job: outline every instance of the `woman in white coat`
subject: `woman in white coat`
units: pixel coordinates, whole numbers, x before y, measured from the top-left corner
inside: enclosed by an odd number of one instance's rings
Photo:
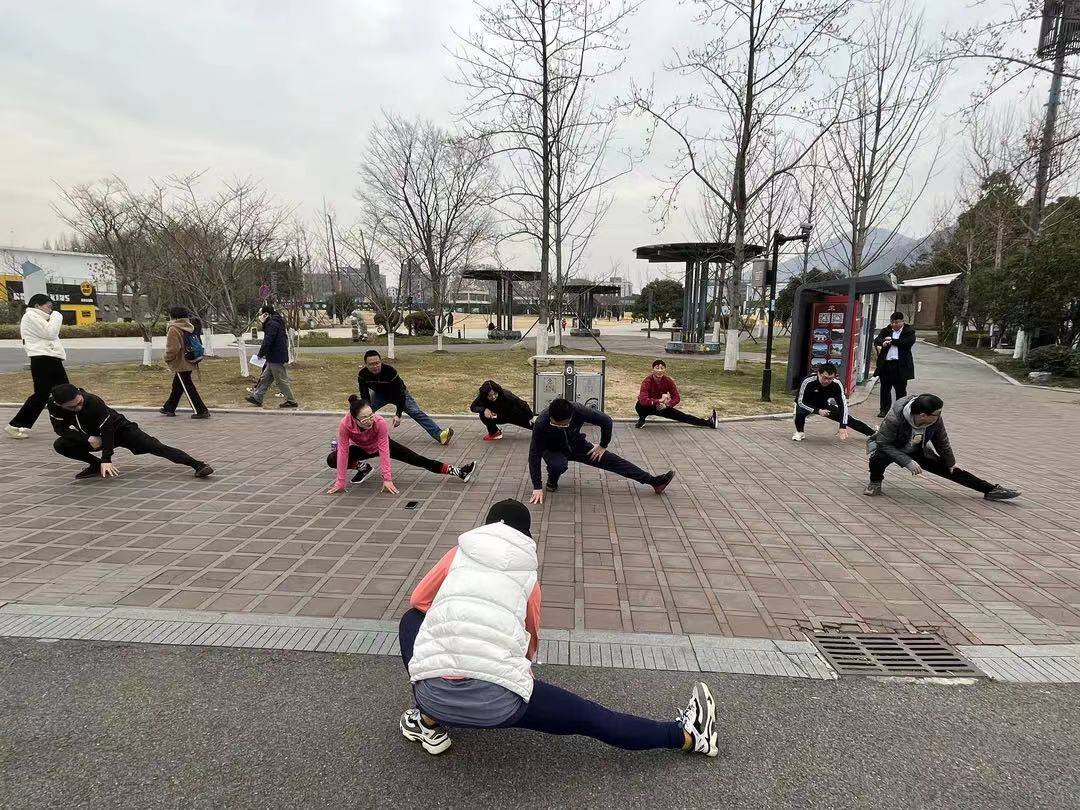
[[[14,439],[25,439],[46,405],[50,391],[55,386],[69,382],[63,363],[67,356],[59,338],[63,318],[51,298],[41,293],[31,296],[20,324],[20,332],[30,363],[34,391],[5,429],[6,433]]]

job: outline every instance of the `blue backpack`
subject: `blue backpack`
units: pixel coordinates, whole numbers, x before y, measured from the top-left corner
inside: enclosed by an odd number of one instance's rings
[[[185,347],[185,357],[186,361],[194,365],[198,365],[205,356],[205,351],[200,338],[193,333],[185,333],[184,337]]]

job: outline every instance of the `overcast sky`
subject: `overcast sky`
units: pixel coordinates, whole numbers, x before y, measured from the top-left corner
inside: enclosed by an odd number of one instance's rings
[[[451,41],[451,29],[467,30],[473,15],[472,0],[186,0],[182,3],[111,0],[37,0],[5,4],[0,44],[0,243],[36,247],[64,230],[49,205],[57,198],[55,184],[68,185],[117,174],[139,187],[147,178],[207,169],[215,177],[253,176],[284,200],[313,215],[325,198],[345,220],[357,213],[353,193],[365,133],[384,107],[409,116],[421,114],[450,125],[459,92],[447,79],[453,64],[443,45]],[[694,238],[689,226],[680,218],[659,233],[647,210],[648,197],[659,189],[667,145],[660,143],[648,161],[614,186],[615,202],[591,248],[588,265],[592,275],[605,275],[615,260],[639,283],[650,269],[633,259],[633,246]],[[702,29],[691,22],[691,8],[668,0],[647,0],[630,25],[628,62],[618,84],[625,89],[631,76],[646,83],[676,44],[701,41]],[[932,188],[903,230],[920,237],[957,175],[958,122],[953,115],[983,75],[983,65],[968,62],[950,78],[938,108],[948,150]],[[926,7],[928,32],[960,27],[1006,6],[1008,0],[993,0],[974,10],[963,0],[931,0]],[[641,122],[621,127],[623,142],[637,146]]]

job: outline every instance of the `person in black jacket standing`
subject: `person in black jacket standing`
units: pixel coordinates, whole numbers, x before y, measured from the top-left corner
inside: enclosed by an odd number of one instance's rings
[[[263,326],[264,336],[256,357],[265,358],[265,365],[259,382],[246,401],[261,408],[265,396],[272,384],[276,382],[285,400],[279,408],[297,408],[298,404],[294,396],[288,379],[287,366],[289,355],[287,329],[281,316],[270,305],[261,307],[259,318]]]
[[[89,466],[75,475],[76,479],[117,477],[120,469],[112,462],[114,450],[120,446],[137,455],[148,454],[164,458],[174,463],[191,467],[199,479],[213,474],[212,466],[195,459],[183,451],[166,445],[139,429],[138,425],[111,408],[100,398],[69,383],[54,386],[47,401],[51,423],[58,437],[54,443],[54,450],[61,455],[84,462]],[[92,454],[100,450],[100,458]]]
[[[559,478],[566,472],[571,461],[599,468],[652,487],[657,494],[662,494],[675,476],[674,470],[659,476],[654,476],[608,450],[612,437],[613,427],[612,419],[600,411],[572,403],[560,397],[550,403],[549,408],[535,418],[529,456],[529,471],[533,486],[531,504],[543,504],[544,494],[541,477],[541,459],[546,463],[548,470],[547,492],[557,492]],[[599,445],[592,445],[582,431],[583,424],[592,424],[600,427],[601,435]]]
[[[873,343],[879,349],[875,374],[879,377],[880,399],[879,419],[886,416],[893,401],[893,390],[897,400],[907,396],[907,382],[915,377],[912,349],[916,341],[915,329],[904,322],[904,313],[895,311],[890,317],[890,325],[882,329]]]
[[[849,427],[866,436],[872,435],[875,431],[860,420],[850,416],[848,404],[842,383],[837,380],[837,367],[832,363],[826,362],[819,365],[814,373],[804,379],[798,390],[795,401],[795,431],[792,441],[803,441],[805,434],[805,423],[808,416],[815,414],[831,419],[840,425],[837,435],[843,442],[847,440]]]
[[[389,403],[395,405],[395,413],[392,424],[395,428],[400,425],[402,412],[406,413],[438,442],[443,445],[447,445],[454,434],[453,428],[442,428],[422,410],[415,400],[408,392],[406,385],[396,370],[391,366],[383,362],[380,353],[373,349],[366,352],[364,356],[364,365],[359,369],[357,381],[360,394],[370,402],[373,410],[377,411]]]
[[[484,441],[496,441],[504,438],[498,424],[511,424],[527,429],[531,429],[535,418],[532,408],[524,401],[492,380],[487,380],[480,387],[478,396],[469,407],[471,411],[478,414],[487,431]]]
[[[1019,492],[1000,485],[992,484],[960,468],[957,464],[941,413],[944,401],[930,393],[898,399],[877,430],[867,441],[870,480],[863,494],[869,496],[881,496],[885,470],[894,463],[905,468],[915,477],[926,471],[982,493],[987,500],[1005,500],[1019,497]]]

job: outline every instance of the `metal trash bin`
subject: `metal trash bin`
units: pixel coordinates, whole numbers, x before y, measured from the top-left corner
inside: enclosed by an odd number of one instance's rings
[[[552,400],[561,397],[578,404],[603,412],[604,407],[606,383],[606,356],[544,355],[530,357],[534,369],[533,407],[536,414],[546,409]],[[563,365],[561,370],[541,370],[540,363]],[[592,365],[599,364],[599,369],[593,368],[583,369],[578,366],[582,363]]]

